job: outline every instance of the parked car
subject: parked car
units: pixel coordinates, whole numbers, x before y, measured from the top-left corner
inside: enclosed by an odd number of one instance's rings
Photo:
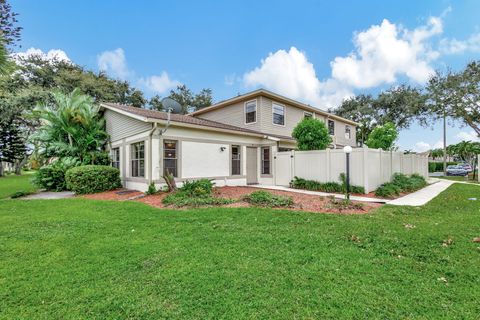
[[[473,172],[473,169],[471,165],[467,163],[462,163],[457,166],[460,166],[465,169],[468,173]]]
[[[461,166],[459,165],[451,165],[447,167],[446,172],[447,176],[466,176],[468,173],[468,171]]]

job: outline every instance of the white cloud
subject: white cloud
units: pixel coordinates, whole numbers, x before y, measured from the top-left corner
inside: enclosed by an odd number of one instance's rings
[[[167,72],[163,71],[160,76],[156,75],[145,78],[142,78],[138,81],[141,83],[152,91],[162,94],[165,93],[181,84],[179,81],[170,79],[170,78]]]
[[[28,49],[24,52],[19,52],[11,54],[11,56],[18,64],[21,59],[26,59],[32,57],[37,57],[43,60],[52,62],[56,61],[57,62],[63,61],[64,62],[71,62],[70,58],[67,55],[63,50],[58,49],[54,49],[44,52],[41,50],[33,47]]]
[[[111,51],[105,51],[101,53],[101,54],[97,56],[97,62],[99,69],[108,73],[113,76],[118,78],[124,80],[130,75],[130,71],[128,69],[124,52],[123,48],[118,48]]]
[[[439,57],[439,52],[431,48],[430,43],[431,38],[443,32],[442,19],[443,14],[439,17],[430,17],[426,24],[410,30],[384,19],[380,25],[374,25],[362,32],[355,33],[353,41],[356,50],[347,56],[334,58],[331,62],[331,77],[322,81],[317,78],[314,66],[307,58],[306,54],[295,47],[291,47],[288,51],[282,49],[268,55],[261,63],[259,67],[245,73],[243,77],[243,84],[248,87],[262,86],[292,98],[302,100],[320,107],[334,107],[339,105],[343,99],[352,95],[354,89],[378,87],[380,85],[394,83],[399,76],[404,76],[412,81],[420,83],[426,82],[434,70],[430,64]]]
[[[460,141],[465,141],[480,142],[480,139],[474,131],[472,130],[473,131],[465,132],[467,131],[462,131],[457,134],[456,137]]]
[[[440,45],[440,49],[442,53],[449,54],[460,54],[468,51],[471,52],[480,52],[480,33],[475,33],[477,34],[472,34],[469,38],[465,40],[449,39],[446,38],[441,40]]]
[[[433,149],[436,149],[443,148],[443,140],[441,140],[437,141],[433,146]]]
[[[432,148],[429,143],[423,142],[425,141],[421,141],[416,143],[415,143],[414,147],[414,151],[417,152],[425,152],[432,149]]]

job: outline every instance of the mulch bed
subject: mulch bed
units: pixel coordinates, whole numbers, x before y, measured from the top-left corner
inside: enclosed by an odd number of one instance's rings
[[[294,206],[290,208],[279,208],[282,209],[300,211],[345,214],[364,214],[382,205],[375,203],[364,203],[361,209],[356,208],[345,209],[341,209],[331,204],[331,200],[327,197],[322,197],[315,195],[310,195],[285,191],[254,188],[252,187],[227,187],[214,188],[214,196],[219,197],[237,200],[235,203],[221,206],[222,207],[250,207],[250,204],[242,200],[243,197],[255,191],[264,190],[277,195],[288,196],[292,197],[294,202]],[[120,201],[129,199],[144,194],[138,190],[127,194],[122,194],[121,190],[115,190],[106,192],[83,196],[88,199],[107,200],[116,200]],[[154,195],[150,195],[137,198],[133,201],[141,202],[157,208],[173,208],[163,205],[162,200],[168,193],[161,192]]]

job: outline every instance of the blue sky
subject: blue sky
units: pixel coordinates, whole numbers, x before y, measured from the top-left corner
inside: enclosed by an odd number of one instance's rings
[[[34,1],[18,0],[10,2],[18,14],[23,31],[20,52],[31,52],[35,49],[40,50],[48,56],[57,55],[94,70],[104,69],[111,76],[127,80],[144,91],[149,96],[157,93],[164,96],[175,84],[184,83],[195,91],[206,87],[212,88],[216,102],[257,88],[264,87],[321,108],[337,105],[344,96],[362,93],[374,93],[400,83],[422,84],[433,70],[460,69],[469,61],[480,57],[480,26],[478,20],[480,1],[400,1],[393,3],[382,1],[196,1]],[[431,130],[414,125],[408,130],[402,130],[398,144],[405,149],[423,150],[439,144],[442,128],[438,126]],[[475,138],[469,128],[449,128],[448,143]]]

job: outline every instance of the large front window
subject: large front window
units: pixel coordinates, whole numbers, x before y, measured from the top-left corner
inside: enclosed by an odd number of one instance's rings
[[[111,165],[116,168],[119,169],[120,167],[120,149],[118,148],[113,148],[111,152],[111,161],[112,159]]]
[[[262,155],[261,153],[262,170],[262,174],[267,175],[269,175],[271,172],[270,163],[271,165],[270,147],[262,147],[261,150]]]
[[[284,125],[285,123],[285,108],[284,106],[273,103],[272,106],[273,120],[273,124],[280,125]]]
[[[351,139],[351,131],[350,126],[346,125],[345,128],[345,139]]]
[[[255,123],[256,121],[256,113],[257,109],[256,100],[252,100],[254,101],[250,101],[245,104],[245,123]]]
[[[164,143],[164,158],[163,162],[164,166],[163,171],[164,169],[164,175],[172,174],[174,177],[178,177],[178,173],[177,162],[178,158],[176,157],[178,156],[177,141],[169,140],[165,140]]]
[[[241,173],[241,161],[240,146],[236,145],[235,145],[231,147],[231,151],[232,159],[231,158],[232,164],[232,170],[231,174],[234,175],[240,175]]]
[[[132,177],[144,177],[145,175],[145,146],[144,142],[139,142],[131,145],[131,173]]]

